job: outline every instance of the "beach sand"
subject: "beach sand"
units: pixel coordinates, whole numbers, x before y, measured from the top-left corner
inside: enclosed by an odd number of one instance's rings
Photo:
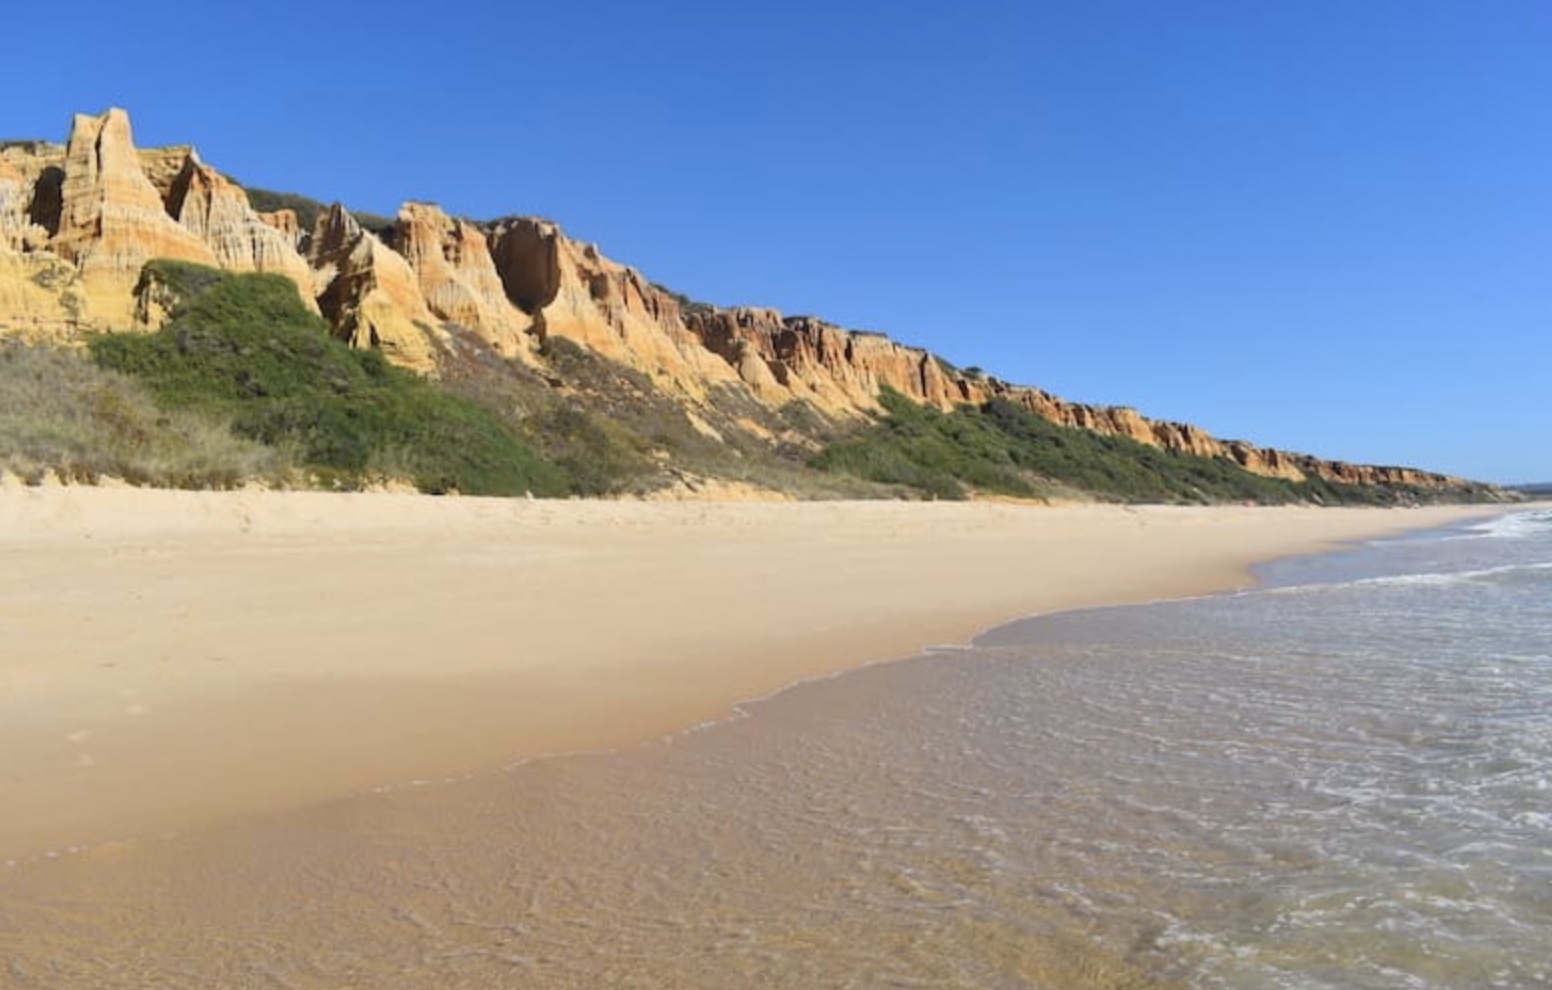
[[[1251,563],[1503,510],[1459,507],[1406,510],[1217,507],[1193,508],[926,503],[669,503],[497,500],[381,494],[163,492],[124,488],[26,488],[0,485],[0,866],[114,840],[159,836],[394,786],[487,772],[539,754],[618,747],[726,716],[735,703],[807,679],[966,640],[986,627],[1032,613],[1206,593],[1248,584]]]

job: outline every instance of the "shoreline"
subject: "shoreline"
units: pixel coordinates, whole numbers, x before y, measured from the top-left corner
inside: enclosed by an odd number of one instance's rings
[[[727,719],[744,706],[802,683],[952,645],[1030,615],[1228,591],[1248,584],[1251,565],[1356,541],[1521,510],[1522,506],[1454,506],[1407,510],[1209,507],[1030,506],[995,503],[645,503],[434,499],[413,495],[0,488],[0,739],[0,802],[13,809],[0,824],[0,863],[290,810],[421,780],[461,779],[552,754],[617,749]]]

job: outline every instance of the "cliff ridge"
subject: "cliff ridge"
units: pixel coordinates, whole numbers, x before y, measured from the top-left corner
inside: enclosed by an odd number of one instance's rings
[[[785,316],[773,309],[698,305],[655,284],[635,269],[609,259],[594,245],[572,240],[551,220],[512,216],[482,223],[450,216],[430,202],[407,202],[387,227],[369,231],[339,202],[320,212],[310,227],[290,208],[259,212],[242,186],[201,160],[193,146],[137,149],[127,113],[113,108],[98,116],[75,115],[66,145],[21,140],[0,144],[0,336],[68,342],[86,331],[145,331],[163,325],[176,302],[141,272],[152,258],[193,262],[229,271],[276,273],[292,281],[306,307],[326,318],[335,336],[429,377],[447,375],[475,348],[547,375],[553,342],[561,339],[638,374],[695,420],[729,398],[774,412],[798,402],[830,424],[863,423],[880,411],[879,395],[887,389],[939,411],[1001,399],[1060,425],[1129,439],[1160,450],[1227,460],[1256,475],[1293,481],[1314,478],[1341,484],[1450,489],[1466,484],[1459,478],[1408,468],[1348,464],[1214,437],[1190,424],[1153,420],[1130,408],[1073,403],[1041,390],[959,370],[925,350],[807,316]]]

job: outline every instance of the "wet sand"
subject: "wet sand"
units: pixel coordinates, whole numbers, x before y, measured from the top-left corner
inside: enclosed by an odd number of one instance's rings
[[[1418,510],[1060,507],[997,504],[544,502],[308,493],[185,493],[116,489],[29,489],[0,488],[0,863],[303,808],[375,789],[481,773],[546,753],[609,748],[653,738],[728,714],[734,703],[807,679],[958,642],[998,622],[1038,612],[1197,594],[1245,585],[1250,563],[1499,510],[1461,507]]]

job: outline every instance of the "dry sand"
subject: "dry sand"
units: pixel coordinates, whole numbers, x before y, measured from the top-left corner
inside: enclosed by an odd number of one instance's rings
[[[806,679],[967,639],[985,627],[1031,613],[1204,593],[1248,584],[1250,563],[1501,510],[1446,508],[1420,510],[1060,507],[997,504],[556,502],[305,493],[186,493],[120,489],[27,489],[11,484],[0,492],[0,864],[115,839],[150,836],[425,779],[480,773],[541,753],[622,746],[726,715],[734,703]]]

